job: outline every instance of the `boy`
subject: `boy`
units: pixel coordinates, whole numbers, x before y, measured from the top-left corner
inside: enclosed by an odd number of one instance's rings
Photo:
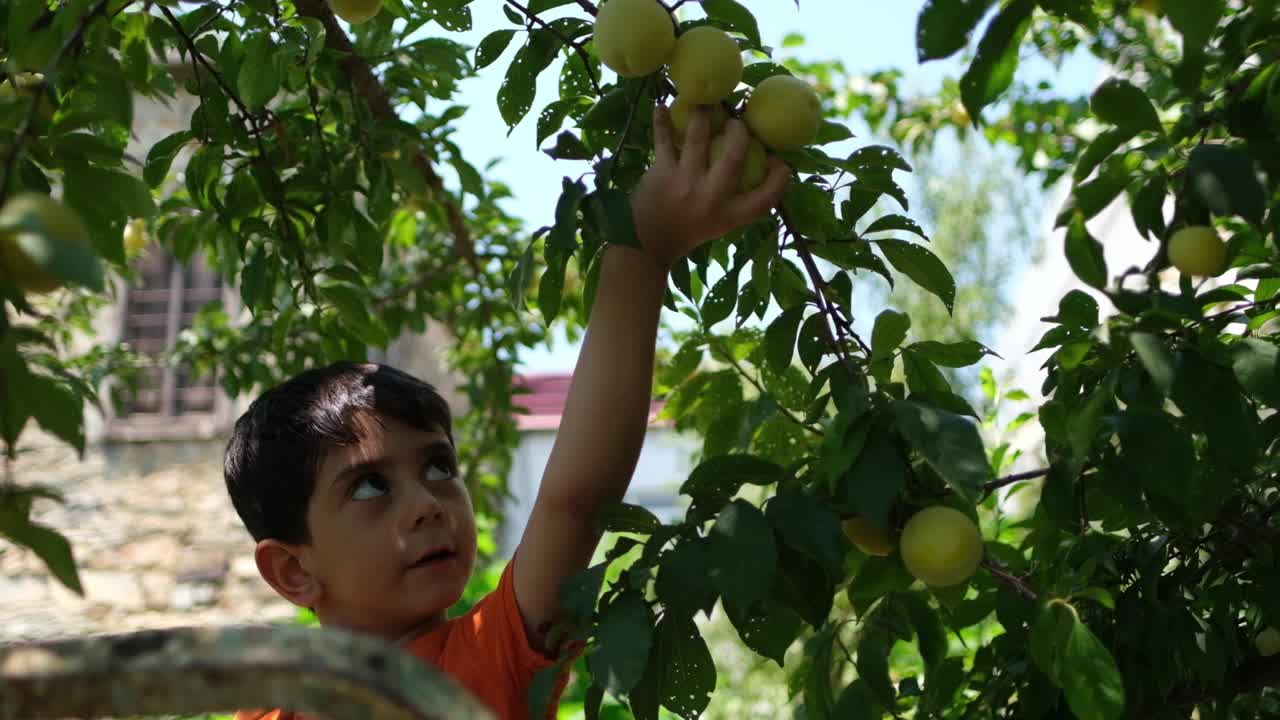
[[[256,542],[255,559],[261,575],[284,599],[314,610],[322,625],[375,634],[394,642],[453,677],[503,720],[527,719],[527,696],[532,677],[555,661],[546,636],[559,615],[561,583],[587,566],[600,538],[593,523],[597,509],[623,498],[642,445],[649,408],[657,327],[671,264],[705,242],[760,217],[779,201],[790,170],[775,157],[767,181],[749,194],[735,194],[749,134],[736,119],[727,126],[727,151],[708,168],[709,122],[706,111],[694,115],[683,150],[677,154],[668,110],[659,106],[654,115],[655,161],[630,198],[641,249],[611,245],[605,256],[595,303],[559,429],[526,530],[496,589],[462,617],[447,620],[445,611],[459,600],[473,568],[477,536],[470,499],[455,467],[449,407],[429,385],[384,365],[346,363],[310,370],[262,394],[238,421],[225,456],[225,480],[234,505]],[[237,712],[237,719],[290,720],[292,712]]]

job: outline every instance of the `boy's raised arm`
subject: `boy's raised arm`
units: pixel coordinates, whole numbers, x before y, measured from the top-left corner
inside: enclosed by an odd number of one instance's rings
[[[595,524],[598,509],[623,498],[638,460],[649,416],[657,330],[670,264],[703,243],[757,218],[778,202],[790,174],[786,166],[775,158],[768,178],[758,189],[746,194],[735,194],[746,148],[748,131],[738,120],[729,123],[727,149],[715,165],[708,168],[708,123],[705,113],[694,114],[683,150],[677,157],[667,111],[660,107],[655,114],[655,162],[632,195],[632,208],[642,249],[611,245],[604,256],[597,293],[558,432],[530,518],[520,544],[514,581],[521,612],[532,643],[545,650],[545,634],[559,614],[562,582],[588,565],[600,538]]]

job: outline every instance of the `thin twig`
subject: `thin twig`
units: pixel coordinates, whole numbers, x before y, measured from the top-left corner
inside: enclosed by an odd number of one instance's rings
[[[578,5],[583,8],[586,12],[594,17],[597,15],[598,9],[588,0],[575,0]]]
[[[836,328],[837,336],[831,336],[831,326],[826,326],[828,336],[841,363],[852,373],[857,373],[845,346],[847,342],[841,320],[821,288],[826,284],[802,235],[794,231],[785,211],[779,208],[778,212],[786,231],[792,238],[797,251],[815,288],[815,300],[819,309]]]
[[[1042,468],[1034,470],[1018,473],[1003,477],[987,483],[983,487],[983,497],[997,489],[1026,480],[1038,478],[1046,475],[1050,472],[1050,468]]]
[[[728,349],[717,343],[714,347],[721,351],[725,360],[762,395],[769,393],[758,380],[753,376],[736,360]],[[824,431],[806,422],[787,408],[779,404],[778,409],[790,420],[802,428],[818,436],[824,436]]]
[[[635,95],[632,100],[631,106],[617,146],[613,154],[615,164],[616,159],[624,148],[629,135],[640,104],[640,100],[644,93],[645,85],[643,81],[638,87]],[[612,183],[612,166],[610,178]]]
[[[590,57],[581,43],[570,39],[553,26],[534,13],[526,6],[515,0],[505,0],[507,4],[519,11],[535,23],[553,33],[563,44],[572,48],[578,55],[584,64],[586,71],[597,96],[604,96],[595,73],[592,68]]]
[[[11,144],[5,162],[4,174],[0,178],[0,203],[5,199],[23,146],[29,139],[42,103],[48,101],[42,92],[32,97],[31,106],[18,129],[15,139]],[[104,12],[110,0],[99,0],[79,22],[75,30],[63,43],[47,64],[43,77],[46,87],[53,81],[58,65],[69,50],[79,42],[94,17]]]
[[[311,68],[307,68],[306,76],[308,88],[309,101],[313,114],[318,137],[320,143],[326,158],[326,164],[331,168],[332,160],[333,156],[330,151],[321,120],[321,114],[318,103],[319,99],[318,92],[315,86],[313,75]]]
[[[994,576],[1014,587],[1019,593],[1032,600],[1038,600],[1039,594],[1029,585],[1026,582],[1009,572],[1004,568],[989,558],[984,558],[981,564],[985,568]]]

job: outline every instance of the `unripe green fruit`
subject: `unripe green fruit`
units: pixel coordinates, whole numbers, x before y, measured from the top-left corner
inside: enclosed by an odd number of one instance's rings
[[[1280,654],[1280,629],[1273,627],[1268,627],[1261,632],[1255,639],[1256,648],[1263,657],[1269,657],[1275,655]]]
[[[677,40],[669,63],[671,78],[680,96],[695,104],[707,104],[717,102],[728,96],[742,79],[743,67],[740,49],[736,41],[721,29],[711,26],[700,26],[683,33]]]
[[[608,0],[599,7],[594,26],[594,42],[601,61],[621,77],[641,77],[651,74],[660,68],[670,56],[675,44],[675,34],[671,16],[657,0]]]
[[[739,193],[749,192],[757,187],[764,181],[768,174],[768,158],[765,148],[758,140],[751,138],[748,144],[747,150],[739,177],[738,189]],[[723,133],[712,138],[709,149],[709,161],[713,166],[723,154],[727,140]]]
[[[896,546],[887,531],[871,523],[863,517],[856,516],[843,520],[842,527],[845,534],[859,550],[868,555],[882,557],[891,555],[894,551]]]
[[[1226,245],[1211,226],[1191,226],[1177,230],[1170,239],[1168,246],[1168,256],[1171,264],[1184,274],[1199,276],[1217,276],[1224,268],[1227,251]]]
[[[703,107],[709,111],[710,119],[710,135],[714,136],[722,131],[726,125],[729,118],[728,113],[723,106],[718,103],[696,106],[685,100],[683,94],[675,98],[669,109],[676,145],[683,145],[692,116],[695,107]]]
[[[382,0],[328,0],[334,13],[350,24],[355,25],[367,22],[378,14],[382,8]]]
[[[14,224],[25,216],[34,215],[44,230],[44,234],[68,241],[89,245],[91,241],[88,229],[76,213],[50,197],[37,193],[23,193],[12,198],[0,212],[0,226]],[[63,280],[47,273],[43,267],[48,258],[32,257],[19,241],[27,230],[20,228],[8,231],[0,231],[0,274],[24,292],[37,293],[48,293],[63,286]]]
[[[983,558],[984,546],[980,531],[970,518],[958,510],[944,506],[933,506],[916,513],[907,523],[902,532],[900,547],[904,564],[914,577],[932,587],[947,587],[965,582],[975,573]]]
[[[821,126],[823,115],[821,102],[816,93],[806,82],[793,76],[777,75],[763,80],[749,96],[743,118],[753,134],[769,148],[777,150],[798,149],[814,141]]]

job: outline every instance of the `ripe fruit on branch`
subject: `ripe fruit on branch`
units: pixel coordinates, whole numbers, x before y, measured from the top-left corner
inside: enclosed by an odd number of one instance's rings
[[[672,19],[666,8],[656,0],[608,0],[599,7],[594,26],[594,42],[601,61],[621,77],[640,77],[649,75],[659,69],[669,58],[675,45],[675,34]]]
[[[686,31],[677,39],[669,62],[671,78],[680,96],[695,104],[706,104],[720,101],[729,95],[742,79],[743,65],[740,49],[736,41],[721,29],[711,26],[700,26]]]
[[[756,138],[751,138],[748,143],[746,155],[739,175],[738,192],[745,193],[756,188],[765,180],[768,174],[768,157],[764,147]],[[712,138],[709,148],[709,164],[714,165],[724,153],[727,137],[722,133]]]
[[[334,13],[350,24],[355,25],[366,22],[376,16],[382,8],[382,0],[328,0]]]
[[[786,75],[776,75],[763,80],[752,92],[747,102],[743,118],[754,135],[770,148],[777,150],[798,149],[813,142],[821,126],[823,114],[820,100],[815,91],[802,79]]]
[[[1226,259],[1227,249],[1225,244],[1214,229],[1208,226],[1188,226],[1180,229],[1171,236],[1168,246],[1168,256],[1171,264],[1184,274],[1200,276],[1215,276],[1221,272]]]
[[[868,555],[884,557],[891,555],[896,547],[888,532],[884,529],[859,516],[854,516],[843,521],[842,527],[845,534],[859,550]]]
[[[80,217],[73,211],[54,199],[40,193],[24,193],[11,198],[0,211],[0,228],[0,274],[24,292],[37,293],[51,292],[63,286],[64,280],[50,269],[59,259],[60,245],[82,245],[87,249],[90,244],[90,234]]]
[[[900,547],[904,563],[911,574],[926,584],[935,587],[947,587],[967,581],[976,571],[983,557],[984,549],[981,533],[976,525],[968,516],[956,509],[944,506],[933,506],[916,513],[907,523],[902,532]]]
[[[685,99],[685,95],[678,95],[670,106],[669,110],[677,147],[683,145],[689,124],[695,107],[706,108],[710,113],[710,132],[712,136],[720,133],[724,128],[729,118],[729,114],[721,104],[715,103],[704,105],[694,105]]]

